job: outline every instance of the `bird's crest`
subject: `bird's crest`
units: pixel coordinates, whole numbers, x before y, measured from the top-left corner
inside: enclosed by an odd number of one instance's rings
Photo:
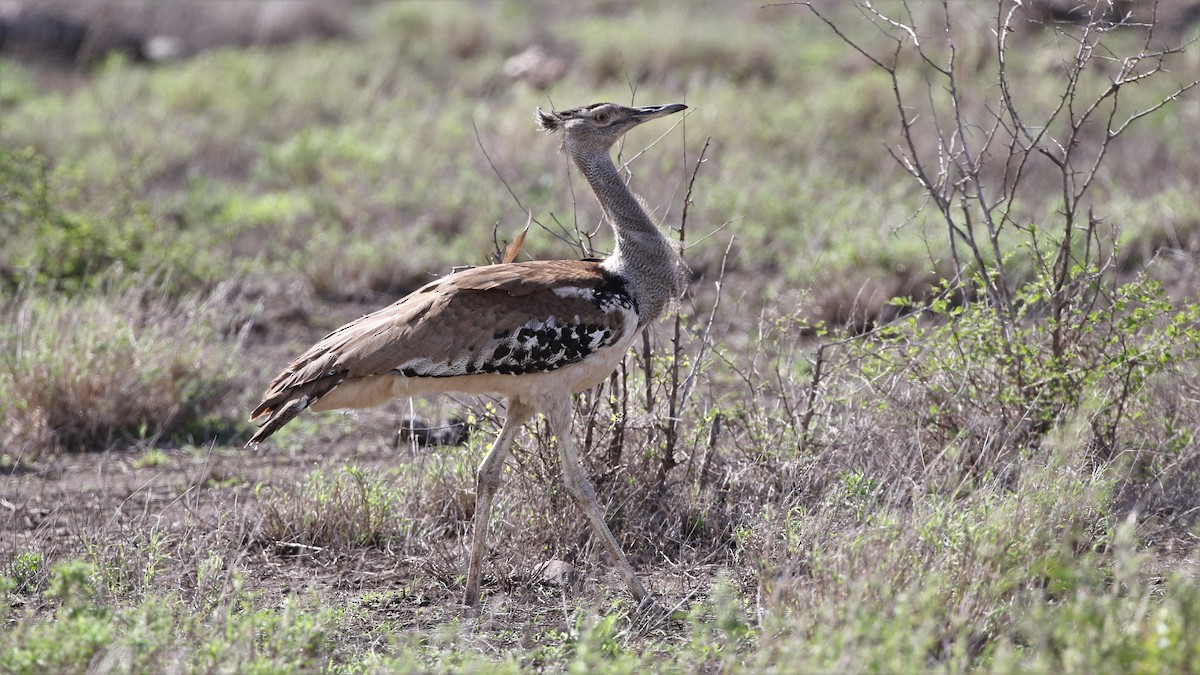
[[[536,110],[535,116],[541,129],[548,132],[556,131],[561,123],[561,119],[556,111],[545,111],[539,107]]]

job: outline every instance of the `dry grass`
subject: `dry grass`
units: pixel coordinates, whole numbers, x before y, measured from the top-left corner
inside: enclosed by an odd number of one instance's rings
[[[393,540],[402,539],[406,526],[397,507],[401,497],[386,484],[386,478],[357,467],[342,466],[329,473],[310,473],[300,485],[270,490],[258,497],[262,505],[262,536],[279,546],[315,550],[326,547],[348,548],[367,545],[388,548]]]
[[[4,400],[3,415],[8,461],[33,461],[48,453],[107,449],[116,443],[153,442],[161,438],[205,438],[205,423],[234,384],[228,374],[228,357],[210,346],[213,336],[191,317],[205,308],[201,303],[192,307],[168,305],[164,299],[142,291],[125,291],[67,300],[34,292],[23,297],[4,312],[4,329],[0,344],[0,391]]]

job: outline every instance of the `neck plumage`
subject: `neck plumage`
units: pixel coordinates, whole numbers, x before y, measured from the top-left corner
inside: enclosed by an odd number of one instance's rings
[[[580,156],[572,154],[573,160],[590,185],[614,231],[616,242],[615,249],[603,266],[624,278],[638,306],[639,321],[643,325],[658,317],[668,305],[678,299],[682,291],[681,264],[678,255],[647,214],[639,201],[622,180],[608,152]]]

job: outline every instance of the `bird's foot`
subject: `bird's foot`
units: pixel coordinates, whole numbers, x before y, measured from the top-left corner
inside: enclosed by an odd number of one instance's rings
[[[647,593],[640,600],[633,613],[635,616],[654,612],[662,609],[654,595]]]
[[[670,620],[672,612],[668,609],[663,607],[653,595],[647,594],[641,598],[638,604],[629,615],[631,622],[645,630],[650,630]]]
[[[655,596],[647,594],[640,600],[638,605],[629,615],[631,623],[642,631],[648,633],[686,619],[686,612],[682,607],[691,599],[690,595],[681,602],[673,606],[663,606]]]

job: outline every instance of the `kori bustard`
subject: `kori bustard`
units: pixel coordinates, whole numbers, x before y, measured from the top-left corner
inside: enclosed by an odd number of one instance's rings
[[[464,601],[470,607],[478,606],[482,561],[491,509],[507,454],[521,426],[538,411],[546,415],[556,440],[566,490],[583,511],[638,602],[650,597],[606,524],[595,493],[580,464],[571,435],[571,395],[600,383],[617,368],[637,333],[683,293],[686,271],[680,258],[623,181],[610,156],[611,146],[630,129],[644,122],[686,109],[682,104],[636,107],[602,103],[561,111],[536,111],[540,128],[560,135],[562,149],[590,184],[615,234],[614,252],[605,260],[553,260],[490,265],[453,273],[430,283],[389,306],[336,329],[299,357],[272,381],[251,419],[266,418],[247,446],[264,440],[306,408],[321,410],[375,406],[391,398],[443,392],[494,393],[507,398],[507,416],[497,439],[477,469],[476,506]]]

